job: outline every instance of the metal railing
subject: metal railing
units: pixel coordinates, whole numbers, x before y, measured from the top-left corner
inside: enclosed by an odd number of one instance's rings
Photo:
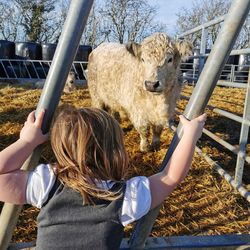
[[[212,139],[232,152],[237,155],[237,160],[235,168],[235,177],[225,178],[226,179],[230,179],[229,183],[236,189],[250,202],[250,192],[246,188],[242,186],[242,180],[245,162],[250,163],[250,156],[246,155],[247,140],[249,131],[250,119],[250,71],[250,65],[248,64],[240,65],[226,64],[221,72],[217,85],[235,88],[246,88],[246,93],[244,107],[244,111],[241,117],[234,114],[230,112],[213,107],[208,105],[207,108],[220,115],[226,117],[239,123],[241,123],[241,133],[239,136],[239,145],[234,146],[223,140],[211,132],[206,129],[203,130],[204,133]],[[190,67],[190,63],[187,65],[183,64],[181,68],[183,75],[183,80],[195,85],[204,66],[205,61],[209,54],[201,53],[206,50],[206,41],[208,33],[203,30],[206,29],[212,25],[217,24],[224,20],[224,18],[217,18],[214,22],[210,22],[206,25],[202,25],[190,31],[188,31],[180,35],[179,37],[184,37],[194,33],[200,30],[202,30],[205,35],[201,37],[201,44],[203,44],[204,48],[200,50],[200,55],[192,57],[193,59],[198,58],[200,63],[196,64],[192,63],[192,69],[186,72],[186,68]],[[230,55],[235,55],[250,54],[250,48],[245,48],[247,49],[232,50]],[[183,95],[182,98],[189,99]],[[207,160],[211,164],[212,160]],[[220,166],[217,162],[215,166]],[[220,173],[222,168],[215,168],[220,169]],[[202,57],[205,60],[201,60]],[[231,176],[228,173],[227,176]]]
[[[36,83],[38,81],[45,81],[52,61],[40,60],[31,60],[9,59],[0,59],[0,80],[16,80],[21,83],[30,82]],[[223,86],[228,86],[229,83],[231,87],[232,86],[245,88],[248,78],[248,73],[250,65],[238,65],[226,64],[221,74],[219,84],[220,85],[227,84]],[[181,70],[184,82],[195,85],[197,81],[199,74],[199,68],[194,66],[193,62],[186,62],[181,64]],[[87,74],[87,61],[74,61],[72,65],[71,70],[75,73],[76,79],[77,84],[86,84]],[[244,70],[238,70],[240,66]],[[194,56],[189,58],[198,58]],[[240,53],[240,51],[237,52]]]
[[[31,82],[44,81],[47,77],[52,61],[42,60],[30,60],[10,59],[0,59],[0,79],[15,80],[19,82]],[[86,76],[87,61],[73,61],[71,69],[75,74],[77,83],[82,83],[86,82],[87,74]]]
[[[239,65],[226,64],[220,76],[220,82],[224,81],[232,83],[245,83],[246,85],[248,78],[248,74],[250,67],[250,65],[240,65],[245,68],[242,70],[238,70]],[[181,66],[181,70],[183,77],[184,80],[189,83],[194,84],[197,82],[199,75],[199,69],[197,68],[191,68],[193,65],[193,63],[182,63]]]
[[[239,145],[234,146],[225,141],[206,129],[202,131],[212,139],[232,152],[237,155],[237,160],[235,168],[235,177],[225,178],[226,179],[230,179],[229,183],[236,189],[250,202],[250,192],[242,186],[242,179],[245,162],[250,163],[250,156],[246,155],[247,140],[248,136],[250,121],[250,83],[250,65],[248,64],[240,65],[226,64],[221,72],[217,85],[235,88],[246,88],[246,93],[244,107],[244,111],[241,117],[227,111],[219,109],[210,105],[206,107],[219,115],[226,117],[239,123],[241,123],[241,133],[239,137]],[[204,66],[206,59],[209,55],[205,53],[206,49],[206,43],[208,35],[208,28],[213,25],[221,23],[225,19],[225,15],[205,24],[199,26],[178,36],[180,39],[202,30],[200,54],[198,56],[190,57],[193,59],[198,58],[198,64],[188,63],[186,66],[184,62],[181,67],[181,71],[183,72],[183,80],[195,85]],[[230,54],[232,56],[237,55],[250,54],[250,48],[245,48],[247,49],[232,50]],[[187,97],[183,96],[181,98],[188,99]],[[211,163],[212,159],[207,161]],[[187,72],[186,68],[190,68]],[[219,164],[215,163],[218,167]]]
[[[249,12],[250,6],[250,0],[235,0],[232,3],[226,18],[224,17],[213,22],[199,26],[199,27],[180,35],[179,38],[201,30],[202,32],[200,54],[205,56],[207,38],[208,36],[208,27],[221,22],[224,21],[210,54],[207,60],[203,70],[202,69],[206,59],[200,60],[199,77],[188,103],[183,114],[189,119],[195,117],[202,113],[206,107],[213,91],[217,83],[221,73],[243,24]],[[161,206],[159,206],[152,210],[137,223],[130,239],[130,249],[144,249],[147,238],[158,215]],[[242,194],[238,188],[241,184],[242,176],[246,153],[246,139],[248,134],[249,126],[244,121],[250,121],[250,116],[249,93],[250,85],[248,76],[247,92],[246,95],[244,112],[243,116],[243,123],[241,128],[240,145],[240,152],[237,156],[241,159],[237,163],[238,167],[236,170],[236,174],[233,187],[237,189]],[[168,162],[172,155],[172,154],[179,142],[183,132],[182,125],[179,124],[167,153],[161,165],[160,172]],[[232,184],[231,178],[224,178],[231,184]],[[249,192],[246,191],[247,195],[245,196],[250,198]],[[214,168],[217,170],[220,168]],[[226,175],[227,177],[231,175]]]
[[[220,75],[219,82],[222,86],[221,82],[231,82],[230,86],[233,86],[235,82],[236,83],[238,83],[234,86],[240,87],[239,83],[245,83],[245,87],[248,80],[248,74],[250,67],[250,63],[248,60],[247,64],[236,64],[238,65],[230,64],[225,64],[225,65]],[[183,79],[187,82],[195,85],[203,68],[204,68],[204,63],[209,55],[210,54],[200,54],[195,56],[191,56],[188,61],[181,64],[181,71],[183,75]],[[250,48],[245,49],[233,50],[232,50],[230,54],[230,56],[242,55],[249,55],[250,57]],[[195,62],[193,61],[196,60]]]

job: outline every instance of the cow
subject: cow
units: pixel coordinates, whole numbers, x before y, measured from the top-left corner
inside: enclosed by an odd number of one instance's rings
[[[76,73],[72,70],[71,69],[67,77],[63,91],[63,93],[69,93],[74,91],[75,89],[76,91]],[[44,87],[45,81],[46,80],[39,80],[34,83],[33,87],[37,89],[42,89]]]
[[[160,136],[164,126],[168,126],[174,116],[176,103],[181,91],[182,83],[179,78],[181,61],[185,61],[192,53],[192,43],[182,40],[174,41],[164,33],[156,33],[144,39],[141,43],[130,42],[126,44],[112,43],[103,43],[90,53],[88,67],[88,87],[93,107],[109,110],[112,114],[119,113],[122,118],[126,115],[140,135],[140,150],[145,152],[151,150],[155,150],[159,149],[160,143]],[[152,143],[150,143],[150,129],[152,129]]]
[[[69,93],[75,90],[76,90],[76,82],[75,84],[76,78],[76,73],[72,70],[71,69],[67,77],[65,85],[63,92],[65,93]]]

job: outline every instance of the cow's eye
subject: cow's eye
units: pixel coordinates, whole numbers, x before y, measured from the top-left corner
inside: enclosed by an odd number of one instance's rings
[[[143,63],[145,61],[142,57],[141,60]]]
[[[170,63],[174,60],[173,59],[172,57],[168,59],[168,63]]]

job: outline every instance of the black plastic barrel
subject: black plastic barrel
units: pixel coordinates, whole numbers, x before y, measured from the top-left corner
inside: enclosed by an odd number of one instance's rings
[[[14,59],[15,57],[15,43],[10,41],[4,40],[0,40],[0,59]]]
[[[42,60],[42,49],[41,44],[33,42],[16,42],[15,45],[15,49],[16,59],[25,60]],[[38,62],[18,62],[17,69],[18,67],[17,76],[17,77],[26,78],[38,78],[39,76],[38,72],[37,72],[36,68],[40,66]]]
[[[54,56],[57,45],[58,44],[50,43],[43,43],[42,45],[41,43],[42,51],[42,60],[47,61],[52,61]],[[44,62],[43,64],[42,62],[42,67],[37,68],[38,73],[39,71],[39,76],[42,78],[46,78],[47,75],[49,70],[49,66],[48,63]]]
[[[58,44],[47,43],[45,43],[41,45],[42,47],[42,60],[45,60],[52,61],[57,45]]]
[[[25,59],[38,60],[42,60],[42,49],[41,44],[36,43],[32,42],[16,42],[15,45],[15,50],[16,58],[19,59]]]
[[[79,45],[76,55],[74,60],[76,61],[85,62],[87,63],[81,63],[83,67],[83,69],[86,69],[87,67],[88,58],[90,53],[91,53],[92,49],[93,48],[89,45]],[[82,68],[80,65],[76,64],[75,67],[77,72],[76,72],[80,80],[85,79]]]
[[[240,54],[238,60],[238,67],[236,67],[236,69],[235,76],[236,74],[235,80],[238,82],[247,83],[249,71],[250,55],[248,54]]]
[[[75,61],[88,61],[89,54],[91,53],[92,49],[93,48],[89,45],[79,45],[76,56],[75,57]]]
[[[241,54],[240,56],[239,54],[238,66],[239,64],[238,71],[248,71],[249,66],[248,68],[248,66],[250,62],[250,55],[248,54]]]
[[[0,40],[0,59],[14,59],[15,57],[15,43],[10,41],[4,40]],[[0,64],[0,77],[2,78],[6,78],[10,67],[8,62],[4,61],[3,60]]]

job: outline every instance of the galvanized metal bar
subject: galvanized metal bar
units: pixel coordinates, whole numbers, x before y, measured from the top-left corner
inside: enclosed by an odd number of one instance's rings
[[[39,75],[36,69],[34,62],[32,60],[31,64],[36,74],[36,76],[39,80],[40,79]],[[31,78],[32,78],[32,77],[31,76]]]
[[[232,50],[230,54],[231,55],[237,55],[250,54],[250,48],[244,48],[246,49],[242,49]],[[191,56],[188,58],[195,58],[204,57],[208,57],[209,55],[209,53],[203,53],[205,54],[201,54],[197,56]]]
[[[6,69],[5,68],[5,64],[4,66],[3,61],[0,61],[0,62],[5,73],[8,78],[9,76]]]
[[[235,172],[235,180],[238,185],[239,185],[242,183],[242,179],[245,161],[244,159],[246,158],[246,149],[248,137],[249,130],[249,126],[245,123],[245,120],[250,120],[250,71],[249,69],[248,80],[247,89],[245,98],[245,102],[243,114],[243,122],[241,128],[240,138],[239,143],[239,153],[237,157],[236,167]]]
[[[245,49],[232,50],[230,54],[231,55],[237,55],[250,54],[250,48],[247,48]]]
[[[243,118],[232,113],[218,108],[214,107],[210,105],[209,105],[206,107],[216,113],[228,118],[234,121],[241,123],[243,122]],[[250,126],[250,120],[245,120],[245,124],[249,126]]]
[[[203,236],[190,236],[192,235],[184,236],[158,237],[148,237],[145,246],[144,250],[161,250],[166,249],[187,250],[185,249],[194,250],[220,250],[225,249],[229,250],[233,250],[239,249],[237,250],[249,249],[250,241],[250,236],[247,234],[238,235],[236,234],[229,234],[225,235]],[[125,238],[122,242],[120,250],[125,250],[130,249],[129,244],[129,240]]]
[[[9,59],[9,62],[13,71],[15,78],[17,78],[17,76],[15,70],[11,61]]]
[[[40,61],[39,62],[39,63],[43,71],[45,77],[46,79],[47,73],[45,71],[43,63]]]
[[[250,163],[250,157],[245,154],[246,153],[241,153],[239,148],[227,142],[216,135],[210,131],[204,128],[203,129],[203,133],[205,134],[212,139],[218,143],[226,148],[233,153],[237,155],[240,155],[242,159],[249,163]],[[177,111],[176,113],[178,114],[182,114],[181,113]]]
[[[215,113],[219,114],[230,119],[235,121],[241,123],[243,122],[243,118],[232,113],[215,107],[211,105],[207,105],[207,107],[205,108],[207,108]],[[181,94],[181,99],[187,100],[191,99],[189,97],[182,95]],[[244,123],[249,126],[250,126],[250,120],[244,120]]]
[[[81,62],[80,65],[80,66],[83,73],[84,78],[87,80],[87,70],[85,70]]]
[[[250,203],[250,193],[245,187],[240,184],[237,184],[233,177],[224,170],[218,163],[213,161],[207,154],[202,152],[202,150],[198,147],[196,145],[195,150],[195,151],[207,161],[226,181],[240,193],[240,195],[247,199],[247,201],[249,201]],[[173,131],[175,131],[178,129],[174,126],[170,126]],[[181,113],[177,111],[177,114],[181,114]],[[203,132],[204,134],[204,130],[203,128]],[[249,237],[250,239],[250,234]]]
[[[247,49],[243,49],[233,50],[231,51],[230,55],[240,55],[243,54],[241,55],[246,54],[250,54],[250,48],[245,48]],[[209,53],[204,54],[206,55],[201,55],[204,56],[209,56]]]
[[[234,0],[232,3],[223,25],[219,33],[215,43],[209,56],[188,104],[184,112],[185,116],[189,119],[196,117],[203,112],[215,87],[221,72],[229,56],[231,50],[246,18],[250,8],[250,0]],[[136,225],[130,240],[130,245],[131,249],[143,249],[145,246],[145,242],[149,233],[150,232],[159,212],[160,205],[157,209],[151,210],[149,214],[143,217]],[[169,149],[165,157],[161,166],[161,170],[165,167],[177,145],[183,133],[181,123],[179,125],[172,141]]]
[[[250,236],[247,234],[227,234],[225,235],[195,236],[189,235],[191,236],[181,236],[159,237],[151,237],[147,238],[145,249],[146,250],[174,249],[181,250],[181,249],[198,250],[215,250],[213,249],[220,250],[225,249],[230,250],[230,249],[234,250],[236,249],[241,250],[250,248]],[[8,250],[20,250],[22,249],[31,250],[35,249],[36,241],[20,243],[14,243],[9,246]],[[124,238],[121,243],[120,250],[125,250],[129,249],[129,238]]]
[[[23,61],[23,64],[25,68],[26,72],[27,72],[30,79],[32,78],[27,66],[25,61]]]
[[[205,54],[206,52],[207,42],[208,32],[207,28],[204,28],[203,26],[202,31],[201,41],[200,48],[200,54]],[[199,65],[198,76],[200,75],[204,67],[205,61],[205,57],[200,57],[199,61]]]
[[[240,184],[236,183],[236,182],[233,177],[229,174],[216,162],[211,159],[207,154],[203,153],[201,149],[197,147],[195,149],[197,153],[203,157],[227,182],[234,188],[238,191],[241,196],[245,198],[249,203],[250,201],[250,192],[244,187]],[[250,238],[250,235],[249,236]]]
[[[233,87],[236,88],[246,88],[247,86],[247,84],[243,83],[241,83],[231,82],[218,80],[220,81],[217,82],[217,86]]]
[[[36,111],[37,112],[44,108],[46,111],[42,127],[43,132],[47,132],[49,129],[52,117],[59,102],[60,98],[66,79],[79,45],[80,39],[93,3],[93,0],[75,0],[71,2],[67,17],[54,55],[52,64],[49,71],[38,105]],[[18,215],[21,207],[9,204],[5,204],[2,210],[2,213],[0,219],[0,249],[3,250],[7,249],[9,243],[18,218]],[[22,168],[26,170],[31,169],[38,164],[38,159],[39,161],[41,147],[37,147],[31,156],[25,163]],[[5,217],[9,218],[7,221]]]
[[[234,146],[220,138],[208,130],[207,129],[203,129],[203,133],[210,137],[211,138],[215,141],[223,146],[229,150],[233,153],[237,155],[240,155],[243,159],[249,163],[250,163],[250,157],[243,153],[241,153],[238,147]]]
[[[11,80],[14,79],[19,81],[17,82],[23,82],[26,80],[28,80],[28,82],[36,82],[35,78],[36,79],[42,79],[39,75],[34,63],[38,63],[41,67],[42,70],[45,77],[47,76],[47,74],[44,67],[44,63],[46,63],[50,69],[51,65],[51,61],[35,60],[19,60],[15,59],[12,60],[0,59],[0,63],[3,67],[6,76],[2,77],[0,75],[0,79],[7,79]],[[25,77],[17,77],[17,75],[14,76],[16,77],[12,77],[7,73],[5,65],[4,66],[3,62],[8,62],[10,65],[10,61],[13,62],[24,63],[25,72],[27,72],[29,78]],[[83,64],[87,64],[87,62],[85,61],[73,61],[72,66],[75,71],[76,69],[76,65],[80,65],[83,75],[86,76],[86,73],[84,69]],[[34,70],[36,74],[36,78],[31,76],[31,73],[29,69],[26,64],[26,63],[30,63],[33,65],[32,67]],[[14,69],[11,64],[11,69],[14,73]],[[83,80],[78,80],[81,81],[85,81]]]
[[[232,65],[231,68],[230,81],[233,82],[235,81],[235,67],[236,69],[235,65]]]
[[[198,31],[202,30],[203,28],[207,28],[211,26],[215,25],[224,21],[226,16],[227,15],[222,15],[224,16],[221,16],[215,19],[203,24],[196,27],[192,29],[178,35],[177,36],[178,38],[182,38],[183,37],[197,32]]]
[[[76,64],[72,64],[72,67],[75,73],[77,73],[77,71],[75,65]]]

